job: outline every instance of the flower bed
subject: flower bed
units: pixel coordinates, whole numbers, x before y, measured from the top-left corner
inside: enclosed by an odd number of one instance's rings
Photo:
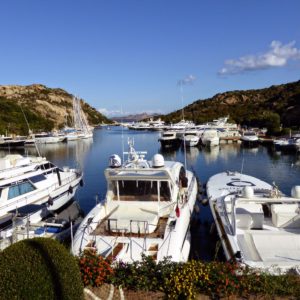
[[[243,267],[236,263],[210,262],[209,263],[193,260],[186,263],[176,263],[166,260],[156,263],[149,257],[144,257],[142,261],[129,264],[115,261],[112,268],[110,262],[94,254],[82,256],[79,260],[82,278],[85,286],[99,287],[103,284],[111,284],[116,287],[121,287],[127,294],[129,291],[136,292],[158,292],[166,298],[171,299],[191,299],[198,298],[200,294],[206,295],[212,298],[229,297],[234,295],[241,297],[248,298],[252,295],[263,295],[268,298],[289,296],[296,299],[300,294],[300,277],[295,274],[289,274],[274,276],[265,273],[259,274],[253,270]]]

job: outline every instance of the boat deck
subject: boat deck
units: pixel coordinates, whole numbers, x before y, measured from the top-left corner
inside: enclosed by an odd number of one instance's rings
[[[258,262],[262,261],[276,264],[285,262],[288,263],[300,264],[300,259],[299,255],[300,251],[300,229],[291,230],[285,231],[281,230],[277,231],[261,230],[250,230],[243,232],[245,234],[237,235],[238,243],[244,255],[245,261],[253,261]]]
[[[111,230],[110,227],[110,222],[115,220],[109,219],[108,219],[100,221],[96,228],[91,234],[91,235],[112,236],[137,237],[142,237],[157,238],[161,238],[165,235],[164,234],[167,224],[168,218],[159,218],[157,226],[153,233],[142,233],[144,232],[136,233],[130,232],[127,230],[121,229],[117,229]]]

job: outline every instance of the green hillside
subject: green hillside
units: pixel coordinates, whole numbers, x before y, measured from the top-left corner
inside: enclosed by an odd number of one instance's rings
[[[0,86],[0,134],[28,134],[28,127],[26,123],[25,115],[28,121],[30,129],[34,132],[47,131],[64,127],[65,125],[72,126],[73,100],[73,95],[61,89],[52,89],[42,85],[33,84],[35,85],[23,86],[17,86],[13,85],[9,86]],[[112,122],[109,120],[86,102],[81,99],[81,106],[87,118],[90,125],[97,125],[103,123],[101,122],[108,123]]]
[[[198,100],[189,105],[184,108],[185,119],[192,120],[198,124],[207,122],[217,118],[229,115],[231,120],[242,125],[267,127],[273,130],[277,130],[280,125],[284,127],[291,127],[300,128],[300,81],[291,83],[284,84],[263,89],[251,90],[244,90],[232,91],[218,94],[211,98],[203,100]],[[182,117],[182,111],[178,110],[162,117],[165,121],[172,122],[179,121]]]

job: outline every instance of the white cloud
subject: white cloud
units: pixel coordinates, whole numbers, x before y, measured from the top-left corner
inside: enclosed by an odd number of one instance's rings
[[[183,79],[178,80],[177,84],[180,85],[186,85],[193,84],[193,83],[196,79],[197,78],[193,75],[189,75],[187,76]]]
[[[217,73],[220,75],[234,74],[241,73],[248,71],[264,69],[275,67],[282,67],[286,65],[291,60],[300,60],[300,49],[295,47],[295,41],[285,44],[285,45],[278,41],[272,41],[270,45],[270,50],[263,54],[251,55],[244,56],[237,59],[229,59],[224,62],[225,66]]]

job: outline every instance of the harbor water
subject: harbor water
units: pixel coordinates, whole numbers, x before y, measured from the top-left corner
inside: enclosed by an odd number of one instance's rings
[[[283,193],[290,195],[291,188],[295,185],[300,185],[300,155],[295,153],[285,153],[275,152],[272,146],[266,146],[260,145],[254,148],[248,148],[236,143],[230,144],[223,144],[209,149],[197,147],[186,148],[186,152],[182,146],[177,149],[167,150],[162,149],[158,140],[160,133],[153,131],[137,131],[125,129],[121,127],[105,127],[95,130],[93,139],[87,139],[62,143],[42,145],[38,145],[40,154],[59,166],[80,167],[83,171],[84,186],[77,190],[76,198],[82,210],[87,213],[93,208],[96,202],[104,199],[106,191],[106,181],[104,175],[104,170],[108,165],[108,159],[110,155],[117,154],[122,158],[122,152],[127,150],[127,140],[133,138],[136,151],[148,151],[146,156],[150,161],[155,153],[162,153],[166,160],[174,160],[186,163],[188,169],[194,171],[200,182],[204,186],[210,176],[223,171],[236,171],[253,176],[270,183],[275,183]],[[191,223],[192,241],[191,257],[205,260],[222,259],[222,253],[216,235],[210,210],[208,205],[203,205],[199,200]],[[36,147],[27,147],[24,149],[16,151],[24,155],[37,155]],[[4,156],[9,152],[1,150],[0,157]]]

